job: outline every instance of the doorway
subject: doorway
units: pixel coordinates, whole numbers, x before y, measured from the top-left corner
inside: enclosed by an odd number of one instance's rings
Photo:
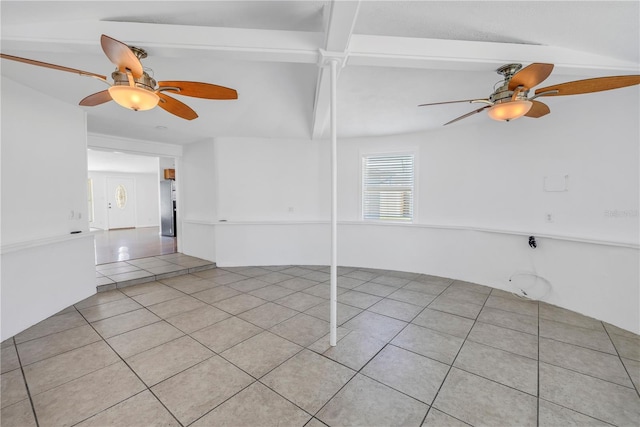
[[[136,224],[136,218],[135,203],[136,199],[135,186],[135,180],[132,178],[118,177],[107,177],[107,200],[108,230],[128,228],[135,228]]]

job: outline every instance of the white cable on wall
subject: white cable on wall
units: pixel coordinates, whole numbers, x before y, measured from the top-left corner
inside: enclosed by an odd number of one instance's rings
[[[547,296],[551,289],[551,285],[548,280],[532,272],[516,272],[510,276],[509,281],[514,293],[519,296],[529,299],[536,300],[541,300]]]

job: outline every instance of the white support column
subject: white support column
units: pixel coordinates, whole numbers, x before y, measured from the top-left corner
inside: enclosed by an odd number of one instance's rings
[[[320,61],[318,65],[322,67],[330,66],[330,116],[331,138],[331,236],[330,279],[330,346],[336,346],[337,340],[337,83],[339,67],[344,66],[347,55],[345,52],[330,52],[320,49]]]
[[[330,346],[336,346],[337,338],[337,116],[336,112],[337,102],[337,71],[338,59],[330,59],[331,71],[331,100],[330,104],[331,116],[331,199],[331,259],[330,282]]]

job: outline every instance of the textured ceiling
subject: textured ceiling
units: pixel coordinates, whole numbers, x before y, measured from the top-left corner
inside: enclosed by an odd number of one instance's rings
[[[240,98],[235,101],[216,101],[179,97],[201,115],[197,120],[184,121],[158,108],[145,112],[131,112],[111,103],[83,109],[87,112],[89,132],[177,144],[183,144],[210,137],[225,136],[281,138],[327,138],[328,76],[318,65],[320,48],[348,54],[338,82],[338,128],[340,137],[385,135],[429,130],[473,108],[463,104],[417,109],[419,103],[487,97],[500,77],[493,70],[505,63],[551,62],[557,65],[547,84],[598,76],[638,73],[640,48],[639,1],[538,2],[534,1],[489,2],[427,1],[235,1],[192,2],[120,1],[110,2],[0,1],[2,52],[108,75],[114,68],[101,51],[99,39],[103,33],[129,44],[145,48],[150,54],[143,62],[158,80],[185,80],[209,82],[237,89]],[[76,75],[2,60],[2,75],[75,106],[83,97],[105,89],[104,83]],[[562,100],[549,100],[554,114],[562,114]],[[483,119],[479,116],[455,124],[461,126]]]

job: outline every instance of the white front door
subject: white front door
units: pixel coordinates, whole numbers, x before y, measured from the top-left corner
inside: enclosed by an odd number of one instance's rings
[[[136,220],[135,205],[135,183],[134,178],[107,177],[107,191],[108,229],[129,228],[134,228]]]

